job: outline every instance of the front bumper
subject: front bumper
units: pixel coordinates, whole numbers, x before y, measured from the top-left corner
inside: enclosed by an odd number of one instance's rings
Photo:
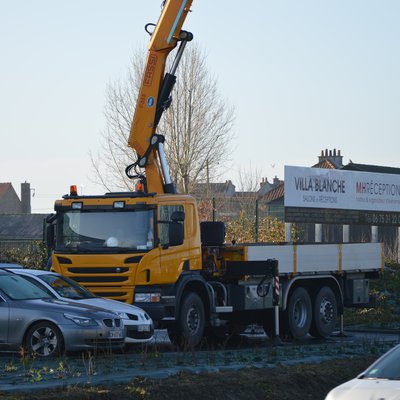
[[[176,309],[175,285],[151,285],[147,286],[136,286],[134,294],[134,305],[145,311],[151,318],[155,324],[156,328],[168,321],[175,321]],[[136,301],[136,299],[142,299],[147,299],[145,300]]]
[[[59,325],[64,339],[65,349],[67,351],[76,351],[92,349],[120,349],[124,346],[126,334],[126,328],[112,328],[97,326],[84,328],[77,325],[64,324],[66,325]],[[111,335],[121,331],[121,337],[111,338]]]
[[[132,320],[128,320],[124,319],[123,321],[126,329],[126,334],[125,343],[144,343],[149,341],[153,338],[154,334],[154,327],[153,323],[133,322]]]
[[[163,321],[171,321],[175,320],[175,297],[172,302],[170,298],[166,301],[162,296],[161,301],[156,303],[144,302],[138,302],[133,304],[138,307],[139,307],[149,314],[153,321],[159,323]]]

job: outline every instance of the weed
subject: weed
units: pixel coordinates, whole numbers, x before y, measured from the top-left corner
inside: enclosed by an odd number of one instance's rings
[[[18,366],[14,364],[14,362],[12,361],[10,362],[6,364],[5,364],[4,368],[4,372],[16,372],[18,370]]]
[[[134,395],[134,398],[143,399],[148,399],[150,395],[146,388],[147,380],[146,378],[142,377],[136,377],[131,384],[129,384],[126,388],[130,394]]]
[[[83,363],[86,373],[87,376],[96,375],[95,364],[95,360],[93,355],[89,350],[86,354],[86,358],[85,355],[85,353],[82,353],[82,359]]]
[[[35,369],[33,368],[28,371],[30,377],[30,381],[31,383],[35,383],[39,382],[43,380],[42,370],[38,369]]]

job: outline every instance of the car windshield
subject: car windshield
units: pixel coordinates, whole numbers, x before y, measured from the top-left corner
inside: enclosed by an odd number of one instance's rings
[[[45,291],[41,289],[27,280],[20,276],[14,275],[0,275],[0,288],[7,296],[13,300],[28,300],[44,298],[55,298]]]
[[[60,215],[60,223],[58,227],[57,250],[62,251],[100,253],[111,253],[125,251],[131,252],[140,251],[148,251],[154,247],[154,210],[129,210],[123,211],[107,210],[103,211],[83,210],[78,209],[68,211]]]
[[[44,275],[40,275],[39,278],[50,286],[62,297],[78,300],[81,299],[95,298],[96,296],[70,279],[58,275],[50,274],[46,274]]]
[[[381,379],[396,380],[400,380],[400,347],[398,347],[388,353],[379,361],[368,369],[366,371],[361,377],[363,379]]]

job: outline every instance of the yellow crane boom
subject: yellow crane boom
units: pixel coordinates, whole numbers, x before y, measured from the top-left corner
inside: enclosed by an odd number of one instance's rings
[[[171,102],[171,91],[176,80],[175,73],[187,42],[193,39],[192,34],[181,29],[193,0],[168,0],[164,2],[162,12],[153,32],[149,32],[149,27],[154,24],[147,24],[145,30],[151,34],[148,54],[130,133],[128,145],[136,151],[138,158],[136,162],[125,169],[129,178],[138,178],[144,183],[146,191],[157,193],[174,193],[175,189],[170,177],[162,145],[164,137],[156,133],[156,129],[162,114],[169,106]],[[165,74],[166,62],[171,51],[177,46],[180,41],[180,46],[170,71]],[[138,167],[145,170],[145,176],[138,171]],[[133,169],[135,173],[131,174]]]

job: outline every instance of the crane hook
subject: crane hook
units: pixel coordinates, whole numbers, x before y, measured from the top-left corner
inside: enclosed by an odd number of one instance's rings
[[[147,23],[145,26],[145,30],[151,37],[152,35],[154,31],[155,30],[151,31],[147,28],[151,26],[155,28],[156,26],[156,24],[152,23]]]

